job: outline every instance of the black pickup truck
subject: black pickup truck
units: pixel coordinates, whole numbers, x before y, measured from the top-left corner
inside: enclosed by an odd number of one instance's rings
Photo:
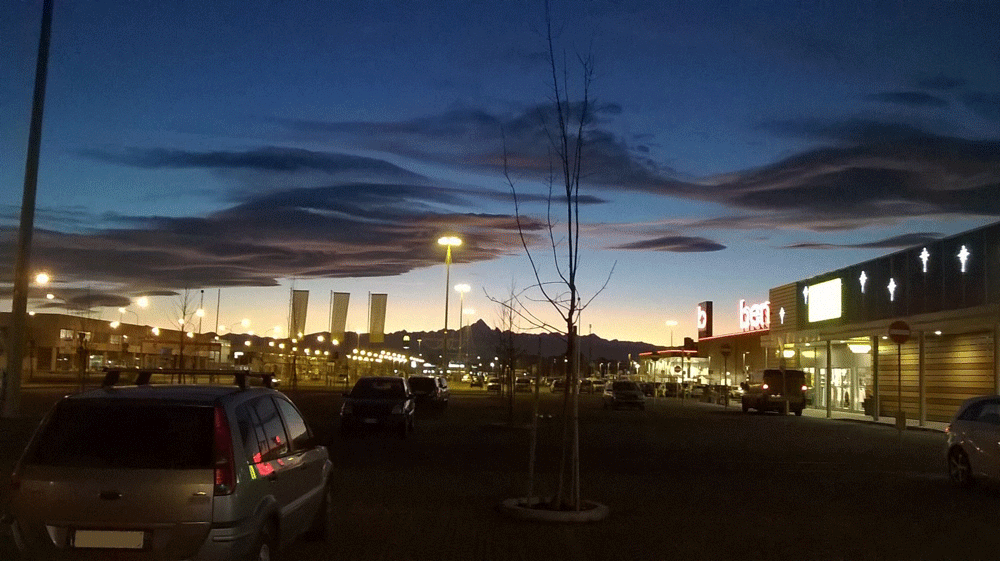
[[[762,372],[761,383],[747,386],[741,399],[743,412],[747,412],[752,409],[758,412],[775,411],[782,413],[786,411],[785,407],[787,402],[787,411],[794,412],[796,416],[801,416],[806,402],[806,374],[800,370],[790,370],[769,369]]]

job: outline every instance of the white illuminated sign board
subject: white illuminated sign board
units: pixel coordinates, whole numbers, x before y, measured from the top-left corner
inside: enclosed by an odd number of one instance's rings
[[[809,296],[808,309],[808,322],[817,322],[841,317],[842,311],[842,280],[837,278],[807,287]]]
[[[740,327],[743,332],[763,330],[768,330],[770,323],[770,314],[769,301],[756,304],[748,305],[744,299],[739,300],[740,320]]]

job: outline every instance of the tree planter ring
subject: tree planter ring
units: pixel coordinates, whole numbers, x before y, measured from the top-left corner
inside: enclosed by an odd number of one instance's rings
[[[515,498],[502,501],[499,509],[507,515],[515,519],[540,522],[567,523],[576,523],[595,522],[605,519],[609,513],[608,506],[592,501],[581,501],[581,510],[554,510],[534,507],[542,501],[538,498],[531,499],[530,504],[526,498]]]

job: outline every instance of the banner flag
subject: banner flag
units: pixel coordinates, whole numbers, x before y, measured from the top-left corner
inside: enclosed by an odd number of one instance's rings
[[[387,302],[387,294],[370,294],[370,309],[369,342],[374,343],[380,343],[384,342],[384,337],[385,321]]]
[[[292,290],[291,312],[290,316],[289,335],[290,338],[298,338],[300,333],[304,334],[308,301],[308,290]]]
[[[331,315],[331,333],[330,337],[340,342],[343,342],[346,329],[346,321],[350,295],[349,293],[335,292],[333,296]]]

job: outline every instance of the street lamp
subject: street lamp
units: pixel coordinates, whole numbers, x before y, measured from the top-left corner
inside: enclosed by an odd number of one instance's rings
[[[673,327],[677,326],[678,322],[675,320],[667,320],[666,323],[667,326],[670,327],[670,346],[673,347]]]
[[[455,286],[455,290],[459,292],[460,296],[460,316],[459,333],[460,337],[459,346],[459,360],[462,361],[464,346],[464,334],[463,330],[464,324],[464,295],[471,290],[470,285],[462,283]]]
[[[444,374],[447,375],[448,371],[448,310],[449,304],[450,282],[451,248],[454,246],[459,246],[463,243],[460,238],[453,236],[445,236],[438,239],[438,244],[446,246],[446,285],[444,317],[443,348],[442,361],[444,368]]]

